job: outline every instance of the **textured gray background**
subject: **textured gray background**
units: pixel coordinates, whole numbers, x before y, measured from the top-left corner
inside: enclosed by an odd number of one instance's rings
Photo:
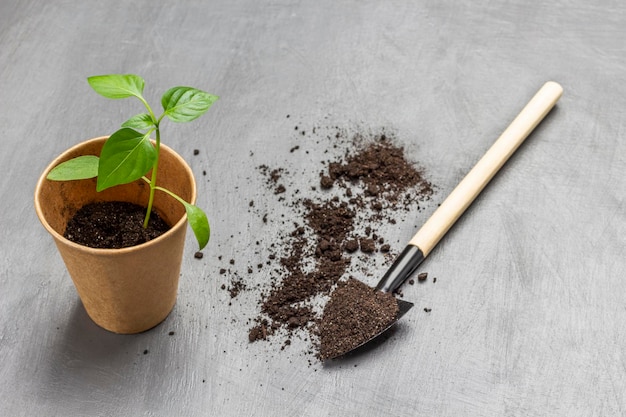
[[[622,1],[560,0],[531,5],[526,1],[479,2],[471,1],[119,1],[3,0],[0,4],[0,224],[0,415],[267,416],[383,415],[476,416],[626,416],[626,208],[626,7]],[[263,164],[290,168],[294,187],[315,180],[329,141],[297,137],[293,127],[338,126],[353,129],[389,129],[438,187],[434,199],[383,231],[397,252],[544,82],[551,79],[562,83],[565,93],[555,110],[527,141],[422,266],[439,281],[406,289],[404,298],[418,303],[387,342],[362,355],[323,366],[304,353],[306,343],[298,340],[283,352],[278,342],[247,344],[248,320],[256,315],[259,292],[253,288],[233,300],[219,287],[229,279],[217,272],[233,256],[240,271],[266,259],[269,245],[280,237],[279,213],[291,221],[296,215],[267,190],[256,166]],[[189,125],[167,125],[164,140],[189,160],[199,179],[199,202],[212,219],[213,237],[202,261],[193,258],[194,243],[189,235],[177,306],[164,324],[142,335],[116,336],[98,328],[86,316],[55,248],[34,214],[32,195],[38,175],[56,154],[84,139],[107,134],[139,108],[133,101],[111,102],[92,93],[84,78],[110,72],[137,72],[147,80],[147,97],[155,103],[164,89],[179,84],[197,86],[222,97],[206,116]],[[271,281],[267,268],[246,278],[250,288]],[[288,151],[297,143],[310,153]],[[259,221],[264,212],[270,213],[270,224]]]

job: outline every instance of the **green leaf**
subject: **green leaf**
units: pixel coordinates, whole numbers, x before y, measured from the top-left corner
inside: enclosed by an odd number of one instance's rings
[[[58,165],[51,170],[47,176],[47,180],[60,181],[79,180],[92,178],[98,176],[98,170],[99,158],[94,155],[83,155],[64,162]]]
[[[150,115],[145,113],[144,113],[133,116],[121,125],[123,127],[144,130],[149,129],[155,127],[155,123]]]
[[[142,96],[145,82],[141,77],[131,74],[112,74],[106,75],[92,76],[87,79],[91,87],[98,93],[106,98],[115,99],[120,99],[134,96],[142,99]]]
[[[194,233],[199,245],[199,249],[202,250],[208,243],[210,236],[210,226],[206,214],[201,209],[194,205],[184,202],[183,201],[190,226]]]
[[[145,175],[153,166],[157,158],[157,152],[154,146],[149,139],[149,133],[145,135],[130,128],[122,128],[109,137],[102,148],[98,172],[97,191],[101,191],[112,186],[129,183],[138,179]]]
[[[171,120],[175,122],[186,122],[194,120],[206,112],[218,98],[218,97],[197,89],[189,87],[175,87],[168,90],[163,96],[161,101],[166,116]]]

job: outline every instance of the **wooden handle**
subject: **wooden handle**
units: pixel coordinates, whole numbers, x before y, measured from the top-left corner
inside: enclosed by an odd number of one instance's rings
[[[549,81],[541,88],[502,134],[491,147],[414,236],[410,241],[409,245],[417,246],[426,257],[492,178],[532,131],[543,119],[561,97],[563,89],[558,83]]]

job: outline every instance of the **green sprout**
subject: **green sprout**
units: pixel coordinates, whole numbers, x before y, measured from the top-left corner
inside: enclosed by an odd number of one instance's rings
[[[49,172],[47,179],[57,181],[79,180],[97,177],[96,189],[98,192],[117,185],[126,184],[141,179],[149,184],[150,192],[143,226],[147,228],[156,190],[164,192],[180,202],[185,208],[189,223],[199,244],[200,250],[207,245],[210,235],[210,228],[206,214],[200,208],[187,202],[172,192],[157,185],[157,176],[161,143],[160,124],[165,117],[174,122],[188,122],[196,119],[208,110],[219,97],[191,87],[174,87],[166,91],[161,98],[163,112],[158,118],[143,96],[143,91],[145,82],[140,76],[129,74],[114,74],[88,77],[88,82],[97,93],[107,98],[116,99],[135,97],[143,103],[147,111],[134,116],[122,124],[120,129],[111,135],[104,144],[99,158],[93,155],[80,156],[62,163]],[[146,176],[152,170],[151,178]],[[156,139],[151,140],[152,133]]]

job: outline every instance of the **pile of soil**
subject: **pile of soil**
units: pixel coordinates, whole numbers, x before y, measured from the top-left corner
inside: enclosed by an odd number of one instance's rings
[[[77,211],[73,217],[69,220],[65,230],[64,237],[73,242],[89,247],[101,249],[117,249],[139,245],[155,238],[168,231],[170,227],[156,212],[152,211],[147,229],[143,227],[146,208],[136,204],[125,202],[113,201],[111,202],[99,202],[87,204]]]
[[[295,198],[300,190],[293,192],[294,200],[290,200],[282,175],[287,171],[283,168],[272,169],[265,165],[259,167],[260,172],[267,176],[267,187],[301,215],[302,223],[297,222],[292,230],[285,233],[281,240],[280,274],[259,301],[260,312],[248,334],[250,342],[267,339],[282,329],[288,337],[282,348],[291,343],[290,338],[298,331],[303,330],[314,344],[317,356],[321,358],[333,356],[333,352],[360,341],[344,341],[346,334],[322,319],[319,310],[320,299],[328,298],[336,287],[340,289],[341,301],[331,302],[331,306],[343,303],[355,306],[363,300],[364,291],[353,291],[355,279],[344,282],[353,258],[367,257],[379,252],[388,256],[390,263],[393,259],[390,246],[374,227],[384,222],[395,224],[399,209],[411,210],[431,197],[434,189],[421,172],[405,159],[403,148],[396,145],[394,138],[384,132],[368,135],[360,133],[348,136],[341,130],[332,138],[350,144],[340,160],[326,161],[326,169],[320,173],[319,182],[311,187],[317,194],[316,198]],[[370,312],[381,319],[360,321],[356,332],[359,336],[375,334],[380,330],[381,321],[395,318],[389,307],[396,304],[394,296],[383,294],[384,300],[375,299],[369,306],[376,309]],[[344,323],[354,324],[351,311],[334,307],[327,314]],[[362,224],[372,225],[363,229]],[[262,220],[267,223],[267,215]]]
[[[355,155],[346,154],[344,162],[330,162],[328,169],[328,175],[321,174],[321,187],[329,190],[338,180],[345,187],[346,181],[355,182],[361,181],[365,188],[365,195],[374,198],[371,202],[374,210],[382,209],[380,204],[385,202],[389,205],[397,205],[399,199],[407,189],[418,186],[418,194],[429,197],[432,193],[432,188],[429,182],[422,177],[422,173],[418,171],[405,159],[403,149],[395,146],[388,140],[384,133],[376,137],[374,141]]]
[[[396,319],[399,310],[397,302],[393,295],[372,288],[351,276],[347,281],[341,282],[334,291],[324,310],[323,315],[319,323],[319,358],[324,359],[332,358],[343,354],[359,346],[384,330]]]

